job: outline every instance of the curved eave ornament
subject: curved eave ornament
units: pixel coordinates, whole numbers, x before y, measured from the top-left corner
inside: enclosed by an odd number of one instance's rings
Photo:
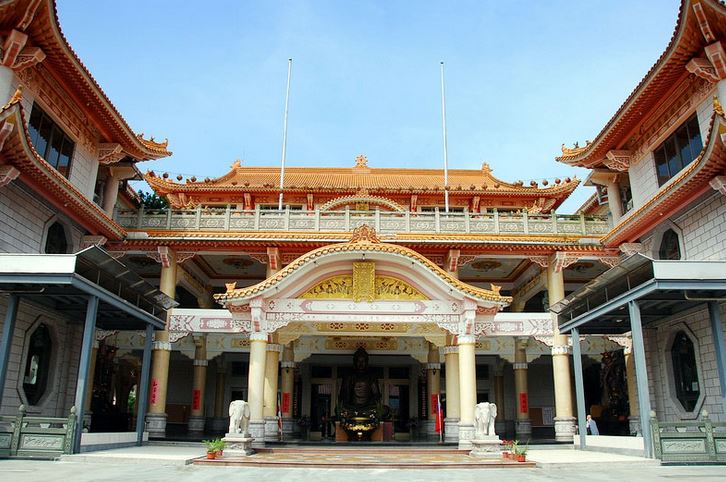
[[[425,257],[415,251],[405,247],[386,243],[381,243],[372,227],[363,225],[354,230],[351,239],[347,243],[328,245],[309,252],[295,260],[279,272],[264,281],[250,287],[236,288],[235,283],[228,284],[226,293],[215,295],[215,299],[227,308],[244,305],[255,299],[265,299],[294,282],[301,269],[312,264],[318,266],[325,260],[331,261],[346,255],[383,255],[390,258],[399,258],[411,263],[412,268],[422,270],[453,298],[464,300],[469,300],[479,306],[495,312],[510,304],[513,298],[499,295],[499,288],[492,285],[493,290],[488,290],[469,285],[458,280]]]

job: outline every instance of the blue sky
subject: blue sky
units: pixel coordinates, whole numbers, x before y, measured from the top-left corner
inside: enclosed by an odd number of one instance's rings
[[[450,168],[479,168],[483,160],[490,163],[497,177],[510,181],[584,175],[588,172],[553,161],[562,144],[594,138],[666,47],[674,27],[679,4],[678,0],[462,1],[276,1],[58,0],[59,18],[66,37],[134,130],[170,140],[171,158],[140,164],[142,170],[214,177],[226,173],[234,160],[241,157],[247,165],[280,165],[287,58],[294,58],[289,121],[288,166],[353,166],[356,155],[365,153],[371,167],[441,167],[443,163],[441,127],[439,61],[446,61],[447,120]],[[592,191],[581,187],[559,211],[573,212]]]

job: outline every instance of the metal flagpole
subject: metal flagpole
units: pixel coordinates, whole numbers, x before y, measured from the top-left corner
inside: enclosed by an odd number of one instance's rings
[[[283,138],[282,153],[280,179],[280,189],[278,206],[278,210],[282,211],[283,205],[283,199],[284,179],[286,155],[287,133],[289,102],[290,86],[291,76],[292,60],[291,57],[288,61],[287,87],[286,92],[284,116]]]
[[[442,60],[440,64],[441,70],[441,92],[442,114],[443,142],[444,164],[444,184],[445,206],[445,212],[449,213],[448,173],[448,153],[447,140],[446,117],[445,91],[444,70],[444,63]]]

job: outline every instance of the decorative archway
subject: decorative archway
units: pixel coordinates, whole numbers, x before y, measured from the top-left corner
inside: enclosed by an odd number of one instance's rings
[[[330,200],[320,207],[320,211],[328,211],[343,206],[353,204],[362,204],[378,206],[382,206],[397,212],[405,212],[407,209],[390,199],[378,196],[373,196],[359,193],[354,195],[344,196]]]

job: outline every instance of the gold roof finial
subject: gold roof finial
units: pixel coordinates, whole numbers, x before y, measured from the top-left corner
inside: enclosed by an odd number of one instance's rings
[[[491,283],[491,291],[494,292],[495,295],[500,296],[500,294],[501,286]]]
[[[239,168],[241,167],[241,161],[240,159],[236,159],[234,163],[231,166],[232,169]]]
[[[367,164],[368,160],[366,156],[362,154],[358,155],[355,159],[356,164],[355,167],[358,168],[367,168],[368,166]]]
[[[725,115],[724,112],[723,108],[717,96],[715,94],[713,97],[713,108],[715,113],[723,117]]]
[[[19,84],[15,91],[8,101],[3,107],[3,110],[11,106],[12,105],[21,101],[23,97],[22,93],[24,88],[22,84]]]

